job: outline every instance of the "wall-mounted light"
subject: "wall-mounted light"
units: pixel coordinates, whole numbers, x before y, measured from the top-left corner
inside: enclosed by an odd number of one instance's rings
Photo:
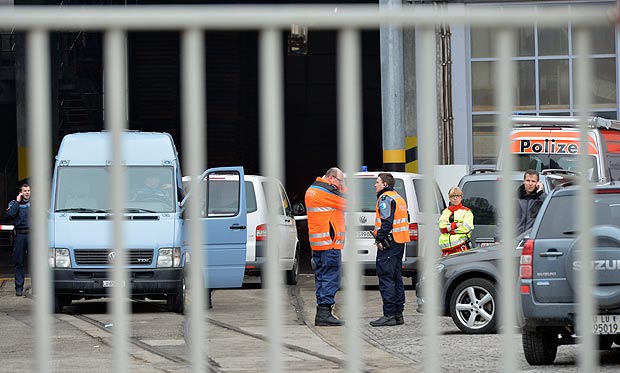
[[[291,25],[291,32],[288,38],[288,55],[307,55],[307,27],[299,25]]]

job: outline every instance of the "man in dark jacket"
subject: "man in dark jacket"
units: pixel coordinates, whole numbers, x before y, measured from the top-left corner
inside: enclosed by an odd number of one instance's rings
[[[544,190],[542,183],[539,182],[539,173],[535,170],[529,169],[525,171],[523,184],[518,189],[517,222],[516,234],[518,235],[532,227],[538,213],[547,195]]]
[[[25,275],[25,261],[28,249],[29,239],[29,219],[30,197],[30,186],[27,184],[23,184],[16,199],[10,202],[6,211],[6,214],[13,219],[14,225],[14,251],[13,255],[15,270],[15,284],[16,296],[22,296],[23,292]]]

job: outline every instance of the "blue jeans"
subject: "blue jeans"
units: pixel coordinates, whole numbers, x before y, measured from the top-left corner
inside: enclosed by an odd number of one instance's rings
[[[29,240],[29,236],[26,234],[18,234],[14,237],[14,249],[13,258],[15,269],[15,290],[23,290],[25,275],[25,262],[28,249]]]
[[[383,312],[384,316],[388,316],[399,315],[403,313],[405,301],[405,294],[402,276],[402,259],[404,251],[404,244],[395,243],[387,250],[377,251],[376,266],[376,270],[379,281],[379,286],[383,304]]]
[[[339,290],[340,284],[341,250],[329,249],[330,250],[318,251],[312,251],[312,259],[315,265],[315,281],[317,305],[331,305],[335,303],[335,293]]]

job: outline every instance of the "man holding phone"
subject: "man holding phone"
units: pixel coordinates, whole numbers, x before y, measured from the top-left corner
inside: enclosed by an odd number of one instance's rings
[[[29,244],[29,219],[30,197],[30,186],[27,184],[22,184],[20,191],[16,199],[10,202],[6,211],[6,214],[13,219],[14,225],[14,250],[13,257],[15,269],[15,284],[16,296],[22,296],[24,287],[25,271],[24,266]]]
[[[547,195],[542,184],[539,179],[539,174],[537,170],[529,169],[524,172],[523,184],[518,189],[517,221],[516,234],[520,234],[532,227],[543,202]]]

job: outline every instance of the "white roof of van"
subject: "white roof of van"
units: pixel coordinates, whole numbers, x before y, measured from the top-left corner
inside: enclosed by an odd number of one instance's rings
[[[554,126],[579,127],[580,117],[574,116],[545,116],[523,115],[516,115],[512,116],[513,127],[542,126]],[[613,129],[620,130],[620,123],[619,121],[607,119],[599,117],[588,117],[587,120],[590,127],[595,128]]]
[[[167,133],[153,132],[123,132],[121,136],[122,148],[122,158],[126,165],[150,165],[155,166],[168,165],[172,166],[177,160],[177,152],[171,136]],[[68,161],[70,166],[85,165],[107,165],[112,161],[111,146],[111,132],[86,132],[66,135],[61,142],[56,161]]]
[[[422,178],[421,174],[405,172],[395,171],[367,171],[365,172],[356,172],[355,175],[359,177],[372,177],[376,178],[381,173],[390,173],[395,178]]]

